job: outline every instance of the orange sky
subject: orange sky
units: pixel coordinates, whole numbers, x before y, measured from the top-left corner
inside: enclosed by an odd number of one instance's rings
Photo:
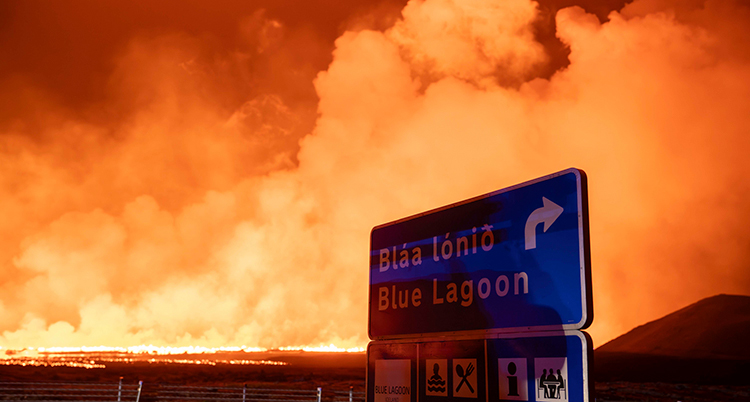
[[[333,343],[342,348],[366,344],[369,230],[375,225],[575,166],[588,172],[595,316],[590,332],[597,346],[631,328],[716,293],[750,294],[750,200],[750,136],[750,8],[739,1],[639,0],[625,6],[620,2],[560,2],[453,0],[345,2],[237,1],[134,1],[49,3],[17,0],[0,4],[0,321],[0,346],[242,345],[268,347]]]

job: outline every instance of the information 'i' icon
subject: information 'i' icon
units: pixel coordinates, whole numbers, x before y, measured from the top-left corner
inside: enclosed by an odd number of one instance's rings
[[[527,362],[526,358],[506,358],[502,359],[498,359],[498,373],[499,395],[501,400],[511,400],[528,401],[528,383]]]

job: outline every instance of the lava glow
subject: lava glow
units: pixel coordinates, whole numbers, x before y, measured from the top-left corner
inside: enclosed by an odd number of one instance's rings
[[[212,366],[223,365],[288,365],[286,362],[263,359],[227,359],[222,357],[228,354],[249,354],[266,352],[265,348],[231,347],[207,348],[198,346],[178,347],[156,347],[152,345],[141,345],[130,347],[109,347],[105,346],[89,347],[72,347],[26,348],[14,350],[0,348],[0,364],[16,366],[73,367],[90,369],[95,368],[106,368],[107,363],[121,363],[132,364],[137,363],[160,364],[204,365]],[[184,358],[174,358],[177,354]]]
[[[741,0],[570,0],[477,0],[249,1],[162,0],[47,2],[5,0],[0,25],[0,307],[0,345],[7,361],[40,354],[117,354],[155,358],[278,350],[360,352],[367,343],[369,232],[374,226],[572,167],[588,174],[595,320],[590,330],[596,346],[637,326],[715,293],[750,294],[750,135],[750,6]],[[121,345],[87,348],[80,345]]]
[[[48,353],[52,354],[65,353],[122,353],[139,354],[162,355],[191,354],[212,354],[222,352],[262,352],[268,350],[264,348],[250,347],[245,346],[239,347],[226,347],[210,348],[199,346],[171,347],[166,346],[142,345],[137,346],[125,347],[96,346],[92,347],[85,346],[81,347],[40,347],[35,349],[40,353]]]
[[[296,351],[313,352],[336,353],[360,353],[365,351],[365,348],[361,347],[345,348],[340,348],[332,344],[328,345],[323,345],[315,347],[313,346],[301,346],[281,347],[277,350],[284,351]]]
[[[0,346],[0,352],[9,355],[22,353],[27,354],[47,354],[51,355],[62,354],[84,355],[89,354],[109,354],[184,355],[211,354],[237,352],[251,353],[258,352],[266,352],[270,349],[263,348],[242,346],[243,347],[226,347],[210,348],[199,346],[171,347],[166,346],[141,345],[128,347],[91,346],[75,347],[29,347],[18,350],[4,350]],[[274,349],[280,351],[296,351],[330,353],[359,353],[364,352],[365,348],[358,347],[350,348],[340,348],[333,344],[316,346],[291,346]]]
[[[94,361],[53,361],[34,359],[21,358],[19,359],[0,359],[0,365],[13,366],[24,366],[41,367],[66,367],[92,369],[102,369],[106,368],[106,365],[97,363]]]
[[[211,359],[159,359],[113,358],[98,358],[95,360],[90,360],[86,357],[72,358],[6,358],[0,359],[0,365],[15,366],[58,367],[67,367],[91,369],[103,369],[107,367],[106,363],[126,363],[130,364],[137,363],[162,364],[201,365],[209,366],[226,365],[278,366],[289,365],[285,362],[266,360],[233,360]]]

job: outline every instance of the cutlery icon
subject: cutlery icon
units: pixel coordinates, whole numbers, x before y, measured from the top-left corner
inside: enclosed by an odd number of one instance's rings
[[[468,387],[471,393],[475,392],[468,380],[468,377],[474,372],[475,368],[472,363],[469,363],[464,373],[464,368],[459,364],[456,367],[456,372],[462,379],[456,389],[457,393],[465,383],[467,387]]]

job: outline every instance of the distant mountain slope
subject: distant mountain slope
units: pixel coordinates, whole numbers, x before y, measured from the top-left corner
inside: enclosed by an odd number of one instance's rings
[[[669,382],[674,383],[747,385],[750,371],[750,296],[719,295],[707,298],[661,318],[638,327],[596,349],[594,353],[594,376],[596,381]]]
[[[685,358],[734,359],[750,360],[750,296],[726,295],[722,294],[704,299],[659,319],[640,326],[597,348],[597,352],[643,354]]]

